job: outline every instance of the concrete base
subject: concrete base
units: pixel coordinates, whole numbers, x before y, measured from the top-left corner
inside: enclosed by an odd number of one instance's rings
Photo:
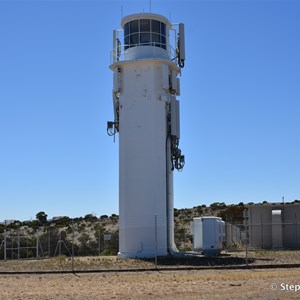
[[[118,252],[117,257],[121,259],[132,258],[130,259],[139,258],[153,258],[155,257],[155,253],[151,252],[143,252],[139,253],[135,252],[127,253]],[[167,256],[168,254],[168,252],[161,252],[156,254],[158,255],[156,256]]]
[[[203,255],[208,256],[219,256],[221,252],[222,251],[215,249],[211,249],[213,250],[202,250]]]

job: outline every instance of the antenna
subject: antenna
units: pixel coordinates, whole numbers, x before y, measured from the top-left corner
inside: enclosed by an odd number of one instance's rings
[[[185,56],[185,40],[184,29],[184,25],[183,23],[179,23],[179,30],[178,47],[179,52],[178,59],[178,63],[181,68],[185,67],[184,66]]]
[[[183,60],[185,60],[185,40],[184,29],[184,25],[185,24],[181,23],[179,25],[179,30],[180,46],[180,50],[179,48],[180,54],[180,58]]]
[[[150,0],[149,1],[150,9],[150,13],[151,11],[152,1]]]
[[[123,18],[123,5],[121,5],[121,18]]]

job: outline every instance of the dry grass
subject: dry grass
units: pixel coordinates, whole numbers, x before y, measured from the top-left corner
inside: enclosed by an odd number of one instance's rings
[[[119,259],[115,256],[95,256],[93,257],[75,257],[75,261],[74,266],[75,270],[97,270],[101,269],[105,270],[134,269],[149,269],[155,267],[154,260],[123,259]],[[168,267],[177,268],[190,266],[195,267],[201,267],[235,265],[245,265],[245,252],[232,252],[216,258],[195,257],[181,258],[176,259],[168,257],[166,258],[159,258],[159,267],[165,268]],[[11,271],[25,271],[72,270],[72,263],[71,258],[61,256],[49,259],[31,260],[14,260],[0,261],[0,272]],[[252,265],[262,264],[266,265],[273,264],[300,264],[300,251],[258,251],[258,252],[249,252],[249,264]]]
[[[164,271],[128,273],[94,273],[73,275],[69,274],[25,275],[0,275],[0,300],[13,299],[45,299],[49,300],[64,299],[150,299],[252,299],[300,299],[300,292],[286,291],[280,290],[282,284],[300,284],[300,268],[290,269],[230,270],[212,270],[174,271]],[[80,270],[107,269],[111,270],[153,268],[153,260],[120,260],[115,257],[76,257],[75,262],[75,269]],[[71,259],[64,257],[58,257],[52,259],[44,260],[0,261],[0,271],[29,271],[52,270],[71,270]],[[299,251],[262,251],[250,253],[252,258],[256,259],[253,264],[260,263],[271,264],[278,263],[300,263]],[[160,260],[164,266],[180,267],[179,263],[186,267],[185,261],[167,260]],[[269,288],[272,283],[277,284],[278,289],[274,291]],[[244,256],[244,253],[233,253],[233,263],[236,256]],[[200,262],[211,262],[206,260]],[[222,260],[218,261],[222,264]]]
[[[34,275],[18,276],[8,275],[0,277],[0,299],[86,299],[87,297],[95,299],[299,299],[300,292],[284,291],[273,291],[269,288],[271,283],[275,283],[280,287],[280,283],[295,284],[299,283],[300,273],[299,269],[284,270],[254,271],[247,270],[225,271],[208,270],[204,271],[181,271],[129,273],[92,274],[68,275]]]

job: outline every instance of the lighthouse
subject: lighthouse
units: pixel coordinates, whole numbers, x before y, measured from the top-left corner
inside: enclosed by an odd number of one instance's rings
[[[179,147],[180,133],[180,117],[179,110],[180,82],[181,70],[184,66],[185,57],[184,36],[184,24],[171,24],[168,19],[161,15],[150,13],[140,13],[126,16],[121,21],[121,30],[113,30],[113,45],[110,68],[113,72],[113,88],[112,93],[114,113],[114,120],[107,123],[107,134],[114,136],[118,133],[119,137],[119,249],[118,258],[146,258],[171,254],[178,252],[174,242],[174,218],[173,173],[175,169],[181,171],[185,160]]]

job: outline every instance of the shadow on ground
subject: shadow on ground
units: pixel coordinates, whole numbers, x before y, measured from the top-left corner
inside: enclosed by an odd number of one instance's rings
[[[234,257],[227,254],[223,254],[223,255],[212,257],[201,256],[197,255],[193,256],[192,255],[186,256],[170,256],[158,257],[157,262],[159,266],[223,266],[242,265],[246,265],[246,258]],[[254,262],[254,258],[248,258],[248,265]]]

